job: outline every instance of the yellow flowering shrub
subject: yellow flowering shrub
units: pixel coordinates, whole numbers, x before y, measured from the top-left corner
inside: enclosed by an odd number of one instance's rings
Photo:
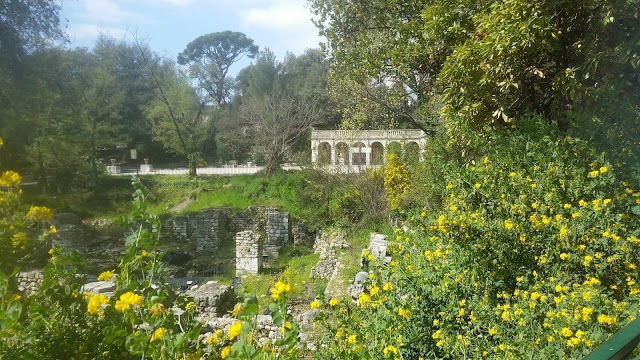
[[[407,166],[400,158],[397,154],[390,153],[385,156],[386,160],[384,167],[384,186],[387,196],[389,208],[392,210],[399,210],[403,197],[409,192],[410,186],[410,174]]]
[[[621,170],[594,153],[582,141],[545,132],[526,134],[516,129],[508,133],[484,136],[475,156],[460,165],[442,164],[441,205],[437,211],[426,212],[422,209],[407,210],[407,231],[397,230],[388,247],[394,249],[392,262],[378,264],[357,305],[336,306],[324,321],[326,350],[319,358],[388,358],[391,345],[405,358],[582,358],[617,331],[640,315],[640,289],[638,282],[640,219],[640,186],[620,178]],[[349,344],[347,335],[357,335],[357,344]]]

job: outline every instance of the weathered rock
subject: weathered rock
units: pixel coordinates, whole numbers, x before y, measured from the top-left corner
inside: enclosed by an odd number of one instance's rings
[[[370,242],[369,247],[373,255],[378,258],[383,259],[386,255],[387,241],[385,235],[376,233],[372,233],[370,236]]]
[[[366,272],[360,272],[356,274],[352,287],[351,292],[352,301],[357,302],[361,293],[364,292],[364,285],[368,278],[369,274]]]
[[[310,275],[311,278],[326,279],[330,278],[333,273],[336,266],[336,262],[335,258],[330,260],[320,260],[315,267],[312,268]]]
[[[193,297],[197,307],[200,312],[214,314],[217,316],[221,316],[231,310],[232,310],[237,300],[233,289],[230,285],[222,285],[215,282],[209,282],[193,290],[186,291],[186,294]]]
[[[108,281],[101,281],[91,282],[84,285],[81,290],[83,292],[88,292],[96,294],[109,294],[113,292],[116,288],[115,283],[112,279]]]

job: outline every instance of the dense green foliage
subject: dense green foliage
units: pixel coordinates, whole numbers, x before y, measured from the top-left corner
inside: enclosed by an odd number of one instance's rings
[[[373,126],[387,117],[388,122],[405,122],[429,130],[439,114],[447,118],[450,135],[459,136],[465,127],[470,125],[479,130],[490,123],[494,128],[507,126],[527,113],[536,112],[565,132],[578,134],[620,162],[638,163],[639,78],[640,52],[639,9],[637,1],[539,1],[447,0],[425,1],[378,0],[367,3],[349,0],[309,0],[310,5],[318,17],[316,23],[327,38],[326,49],[332,60],[330,77],[332,88],[346,115],[358,125]]]

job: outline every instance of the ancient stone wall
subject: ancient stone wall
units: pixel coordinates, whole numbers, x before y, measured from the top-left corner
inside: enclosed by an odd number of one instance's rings
[[[16,281],[18,286],[18,290],[21,292],[22,296],[27,297],[35,294],[39,286],[43,279],[43,274],[42,270],[31,270],[29,271],[25,271],[19,272],[16,276]]]
[[[195,251],[202,251],[209,252],[216,251],[220,246],[223,240],[228,234],[229,208],[212,208],[198,212],[188,213],[184,215],[174,216],[164,221],[163,228],[167,237],[179,242],[190,243]]]
[[[267,237],[265,245],[263,255],[272,258],[278,258],[280,249],[289,242],[289,214],[286,212],[273,211],[268,213],[266,228]]]

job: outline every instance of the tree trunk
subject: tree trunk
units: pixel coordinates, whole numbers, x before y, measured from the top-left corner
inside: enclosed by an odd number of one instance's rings
[[[275,175],[280,169],[281,156],[279,156],[275,154],[270,154],[266,156],[265,175],[270,177],[271,176]]]
[[[197,175],[196,168],[197,170],[197,155],[195,154],[190,154],[188,157],[188,173],[190,178],[195,178]]]
[[[46,169],[44,163],[40,146],[37,146],[37,158],[39,173],[40,182],[44,193],[48,194],[49,189],[49,185],[48,183]]]

